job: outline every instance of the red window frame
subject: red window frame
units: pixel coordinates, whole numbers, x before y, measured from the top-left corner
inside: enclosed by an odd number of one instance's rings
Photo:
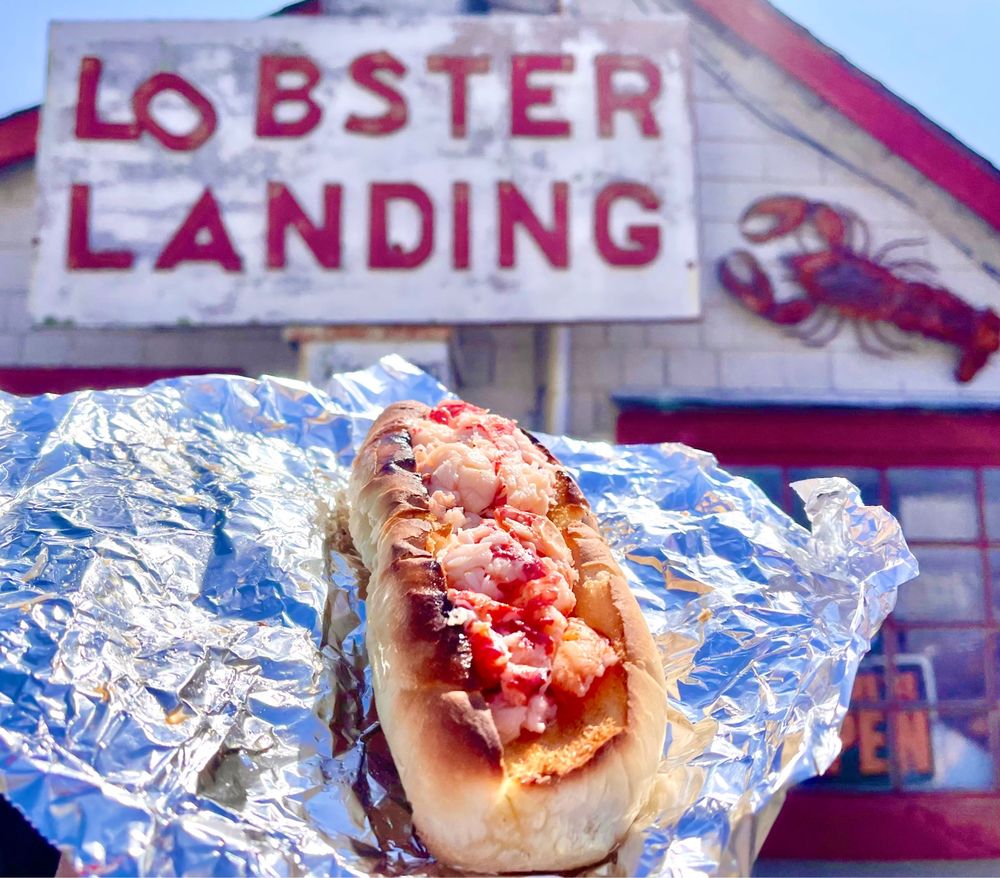
[[[60,394],[81,390],[100,390],[141,387],[160,379],[203,374],[244,374],[241,370],[230,367],[209,368],[203,367],[179,367],[167,368],[131,367],[12,367],[0,368],[0,391],[22,396],[30,396],[52,393]]]
[[[890,467],[1000,467],[1000,411],[933,411],[905,409],[680,406],[668,410],[625,405],[617,421],[617,440],[623,443],[677,441],[712,452],[723,466],[842,467],[859,466],[884,470]],[[860,791],[820,789],[792,789],[785,805],[761,852],[761,857],[805,859],[872,860],[1000,858],[1000,765],[995,764],[994,791]],[[990,702],[991,750],[996,761],[1000,739],[1000,704],[997,700],[999,669],[990,660],[985,663]],[[986,642],[989,657],[996,651],[995,619]],[[887,658],[892,655],[891,637],[887,639]],[[977,480],[982,504],[982,475]],[[937,627],[962,627],[960,622]]]

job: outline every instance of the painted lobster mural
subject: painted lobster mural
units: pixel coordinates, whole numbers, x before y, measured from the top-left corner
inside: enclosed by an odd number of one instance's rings
[[[871,236],[867,224],[852,211],[788,194],[763,198],[751,204],[740,219],[740,231],[746,240],[756,245],[794,234],[801,250],[779,257],[803,295],[778,302],[771,281],[754,255],[746,250],[735,250],[720,260],[717,271],[721,285],[747,308],[775,324],[787,326],[808,346],[826,345],[850,319],[863,349],[884,357],[892,350],[909,350],[907,345],[886,335],[886,326],[959,347],[961,355],[954,375],[959,382],[969,382],[1000,347],[1000,317],[991,309],[977,309],[947,290],[929,282],[935,269],[927,262],[912,258],[889,258],[893,252],[923,241],[907,239],[892,241],[871,254]],[[809,235],[819,243],[819,249],[809,249],[804,238]],[[869,329],[875,345],[865,336]]]

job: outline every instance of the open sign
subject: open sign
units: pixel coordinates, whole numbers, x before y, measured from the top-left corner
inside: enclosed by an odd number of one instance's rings
[[[609,23],[527,18],[334,19],[198,24],[59,24],[52,32],[49,92],[42,131],[39,171],[44,218],[32,299],[35,316],[91,324],[294,322],[434,323],[694,317],[698,308],[696,233],[686,27],[683,19]]]
[[[920,779],[930,779],[934,773],[934,759],[931,730],[932,712],[925,707],[888,712],[873,706],[855,707],[853,703],[862,702],[868,704],[885,701],[887,697],[885,669],[884,664],[859,670],[852,693],[852,705],[841,729],[842,752],[818,784],[828,781],[878,787],[889,787],[890,761],[894,761],[900,774],[911,782]],[[895,695],[898,702],[934,702],[935,694],[932,669],[925,658],[900,656],[896,660]]]

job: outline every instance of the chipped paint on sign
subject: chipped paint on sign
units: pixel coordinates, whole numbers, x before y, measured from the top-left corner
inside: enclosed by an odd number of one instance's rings
[[[258,22],[57,24],[52,29],[48,93],[40,144],[41,232],[32,296],[33,317],[88,325],[525,322],[691,318],[698,315],[697,235],[686,19],[679,17],[613,23],[537,17],[267,20]]]

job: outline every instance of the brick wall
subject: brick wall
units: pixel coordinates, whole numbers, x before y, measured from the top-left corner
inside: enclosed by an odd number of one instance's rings
[[[849,206],[870,224],[874,248],[900,238],[924,238],[926,243],[901,253],[928,260],[938,268],[940,283],[975,305],[999,308],[1000,286],[941,232],[942,228],[981,255],[986,249],[1000,265],[1000,237],[986,233],[929,187],[923,177],[869,142],[869,137],[814,100],[761,59],[737,54],[701,27],[693,30],[697,60],[692,73],[696,128],[702,262],[702,319],[691,323],[586,325],[572,331],[571,432],[585,436],[611,436],[615,415],[613,393],[747,395],[807,401],[844,399],[919,404],[965,399],[994,405],[1000,397],[1000,356],[969,385],[959,386],[952,376],[958,353],[953,348],[909,336],[913,351],[881,358],[863,350],[849,326],[826,346],[813,349],[744,309],[721,289],[714,274],[718,260],[734,248],[747,247],[736,227],[740,214],[755,198],[781,192]],[[100,365],[229,366],[250,373],[295,374],[295,354],[277,329],[123,331],[30,328],[26,307],[34,217],[34,173],[24,164],[0,176],[0,365]],[[545,354],[545,330],[539,326],[461,328],[456,334],[454,357],[460,391],[469,398],[538,426]],[[753,94],[765,95],[769,110],[787,111],[822,150],[767,123],[753,110]],[[777,256],[796,247],[788,240],[755,248],[783,298],[798,294],[782,282]],[[904,197],[893,197],[873,181],[889,178]],[[719,84],[719,65],[731,82],[739,81],[739,90]],[[669,295],[671,279],[664,278],[664,295]]]
[[[251,374],[295,375],[296,357],[292,347],[282,340],[280,328],[188,329],[154,330],[87,330],[68,327],[32,328],[28,312],[28,292],[32,254],[32,240],[37,224],[35,204],[35,178],[33,165],[24,164],[0,173],[0,355],[0,366],[176,366],[232,368]]]
[[[136,330],[98,330],[67,327],[33,328],[28,312],[28,296],[32,259],[32,240],[37,224],[34,167],[29,162],[0,173],[0,366],[112,366],[215,367],[236,369],[250,375],[267,374],[293,376],[297,371],[297,356],[293,347],[282,339],[282,328],[267,328]],[[538,365],[537,328],[530,325],[492,328],[464,327],[457,332],[453,355],[460,386],[474,401],[523,420],[527,424],[537,424],[539,416]]]
[[[958,385],[953,378],[958,350],[911,335],[904,338],[913,351],[880,357],[864,350],[849,324],[826,347],[812,348],[743,308],[722,289],[714,274],[718,260],[736,247],[756,251],[776,286],[779,299],[799,294],[782,280],[777,254],[795,251],[794,240],[753,248],[740,238],[736,221],[751,201],[769,194],[794,194],[851,207],[869,223],[874,249],[892,240],[923,238],[927,243],[900,251],[899,255],[927,260],[938,268],[938,282],[978,307],[1000,308],[1000,285],[950,242],[922,215],[816,149],[770,127],[718,83],[700,63],[693,69],[693,95],[697,132],[697,161],[702,259],[702,319],[694,323],[578,327],[573,331],[572,432],[581,435],[610,436],[616,414],[610,395],[617,392],[666,396],[714,395],[727,399],[741,394],[801,401],[838,400],[924,404],[945,403],[960,399],[994,405],[1000,400],[1000,355],[968,385]],[[823,143],[836,146],[839,137],[849,151],[857,129],[827,110]]]
[[[541,329],[530,326],[483,327],[464,327],[457,332],[453,355],[458,390],[469,400],[517,419],[527,426],[538,427],[540,420],[540,401],[539,376],[544,375],[544,367],[540,360],[543,354],[540,338]]]

